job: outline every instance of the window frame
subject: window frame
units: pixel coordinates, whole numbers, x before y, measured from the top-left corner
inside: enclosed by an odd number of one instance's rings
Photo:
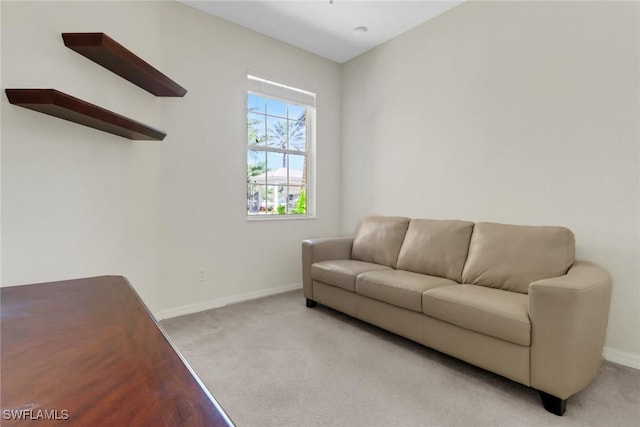
[[[293,220],[316,219],[315,192],[315,156],[316,118],[315,93],[287,86],[248,74],[248,82],[252,79],[258,80],[261,85],[273,85],[281,93],[288,91],[301,93],[305,96],[311,96],[313,100],[312,105],[308,102],[301,102],[295,97],[288,98],[284,96],[275,95],[269,91],[259,90],[251,87],[247,87],[244,106],[245,112],[245,135],[246,145],[244,153],[244,169],[247,170],[248,163],[247,159],[250,151],[256,151],[265,154],[265,158],[271,153],[300,156],[304,156],[304,160],[306,175],[304,179],[305,199],[306,205],[304,214],[285,213],[281,214],[275,213],[251,214],[248,207],[249,197],[249,182],[245,174],[245,215],[248,221]],[[265,102],[271,100],[282,102],[288,105],[297,105],[305,108],[305,151],[288,148],[271,147],[266,144],[261,146],[250,143],[248,138],[249,126],[249,109],[248,98],[253,95],[265,98]],[[263,113],[265,120],[269,117],[282,118],[278,115],[269,115],[267,110]],[[287,174],[289,171],[289,166],[287,162]],[[289,188],[289,185],[279,186]],[[286,181],[289,182],[289,174]],[[287,198],[289,192],[287,189]]]

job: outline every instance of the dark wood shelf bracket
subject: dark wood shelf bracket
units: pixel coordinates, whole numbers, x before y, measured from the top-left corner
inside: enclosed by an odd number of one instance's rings
[[[95,105],[53,89],[6,89],[5,92],[10,103],[16,105],[96,129],[133,140],[164,140],[166,133]]]
[[[104,33],[98,32],[94,33],[62,33],[62,37],[66,46],[129,81],[157,96],[170,97],[182,97],[186,94],[187,90],[149,64]]]

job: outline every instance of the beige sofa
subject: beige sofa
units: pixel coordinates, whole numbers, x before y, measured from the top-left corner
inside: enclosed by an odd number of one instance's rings
[[[355,237],[325,238],[306,240],[302,243],[303,286],[308,308],[320,303],[540,391],[544,407],[557,415],[564,414],[567,398],[583,389],[594,377],[600,365],[610,303],[611,279],[608,272],[593,264],[574,260],[574,234],[568,228],[544,226],[524,226],[449,220],[412,219],[401,217],[368,217],[361,222]]]

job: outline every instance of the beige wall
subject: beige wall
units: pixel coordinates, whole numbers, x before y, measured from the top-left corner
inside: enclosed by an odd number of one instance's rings
[[[2,91],[1,97],[2,117],[2,286],[107,274],[122,274],[128,277],[150,307],[156,309],[163,304],[162,286],[160,282],[159,217],[161,186],[161,144],[175,143],[170,135],[165,143],[135,142],[8,104],[4,88],[54,88],[158,128],[164,128],[161,106],[165,101],[146,92],[65,47],[60,32],[105,31],[153,64],[162,65],[159,39],[158,8],[154,3],[95,2],[2,2]]]
[[[162,9],[161,29],[165,52],[166,68],[184,82],[189,91],[184,100],[164,104],[163,116],[170,135],[179,136],[175,144],[162,144],[163,174],[164,179],[162,209],[163,227],[163,279],[166,283],[168,307],[182,306],[197,301],[232,297],[301,283],[301,242],[304,238],[337,234],[340,230],[340,172],[335,166],[340,163],[340,94],[341,68],[338,64],[250,31],[178,3],[171,3]],[[247,72],[317,93],[317,141],[316,145],[317,219],[307,220],[246,221],[246,78]],[[198,267],[205,267],[210,278],[206,284],[198,281]]]
[[[2,93],[2,285],[11,285],[105,274],[126,275],[155,313],[176,314],[301,283],[300,241],[306,237],[335,234],[340,231],[340,175],[334,167],[339,161],[341,66],[175,2],[2,2],[2,88],[52,87],[159,128],[169,134],[163,142],[135,142],[11,105]],[[317,186],[318,218],[312,220],[249,222],[245,219],[246,121],[246,76],[248,71],[282,82],[317,92]],[[100,31],[108,34],[188,89],[185,98],[157,98],[63,46],[60,32]],[[198,281],[201,266],[207,270],[207,281]]]
[[[578,257],[598,262],[613,272],[614,288],[607,342],[608,352],[640,367],[640,270],[640,243],[639,18],[639,3],[547,2],[468,2],[413,30],[347,63],[343,69],[343,232],[351,232],[361,217],[368,214],[394,214],[426,218],[454,218],[526,224],[555,224],[569,226],[576,234]]]

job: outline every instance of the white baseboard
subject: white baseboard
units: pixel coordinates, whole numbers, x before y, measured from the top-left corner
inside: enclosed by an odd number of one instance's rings
[[[186,305],[160,311],[153,314],[158,321],[184,315],[221,307],[231,304],[242,302],[264,297],[302,288],[302,283],[298,283],[275,288],[245,293],[229,297],[199,302],[194,304]]]
[[[640,356],[633,354],[612,349],[613,348],[605,347],[603,350],[603,357],[608,361],[612,362],[637,369],[640,369]]]

